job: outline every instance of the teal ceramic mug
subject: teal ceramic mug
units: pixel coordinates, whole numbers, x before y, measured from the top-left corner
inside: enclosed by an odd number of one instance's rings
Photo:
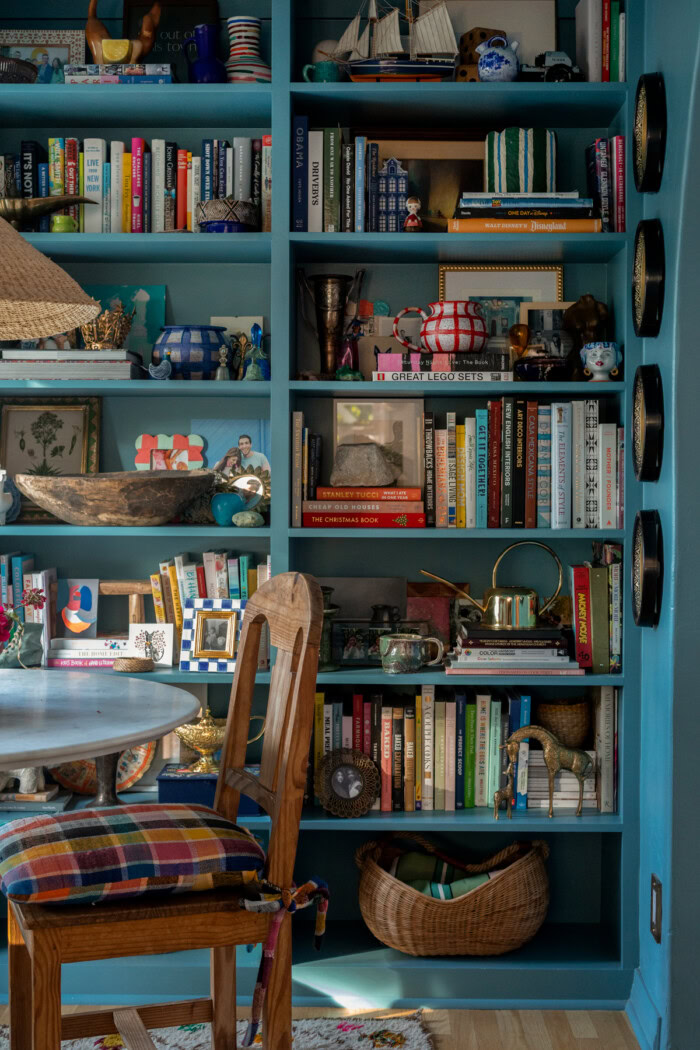
[[[379,644],[383,671],[389,674],[411,673],[417,671],[424,665],[432,666],[438,664],[442,661],[444,649],[443,644],[440,640],[434,637],[410,633],[385,634],[379,638]],[[436,647],[437,654],[434,659],[429,658],[431,646]]]
[[[341,80],[341,68],[335,61],[322,61],[311,64],[308,64],[303,67],[302,74],[304,80],[308,82],[337,82]]]

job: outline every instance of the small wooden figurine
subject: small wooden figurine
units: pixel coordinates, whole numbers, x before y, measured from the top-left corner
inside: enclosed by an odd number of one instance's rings
[[[512,809],[514,793],[514,762],[510,760],[507,770],[507,781],[505,786],[497,790],[494,794],[494,818],[498,820],[500,806],[502,802],[506,803],[508,819],[512,819]]]
[[[97,17],[97,0],[90,0],[85,35],[95,64],[123,63],[121,62],[135,63],[142,62],[144,58],[151,50],[154,44],[156,31],[161,17],[161,4],[156,0],[149,11],[144,15],[137,39],[127,40],[113,40],[108,30]]]
[[[420,232],[422,229],[422,222],[418,215],[421,208],[421,202],[419,198],[415,196],[411,196],[406,199],[406,206],[408,210],[408,214],[404,220],[403,227],[404,232]]]
[[[564,747],[551,732],[539,726],[529,725],[520,728],[509,737],[505,744],[509,760],[508,776],[512,793],[512,772],[518,757],[520,743],[531,737],[538,740],[542,743],[549,784],[549,817],[553,818],[553,801],[554,779],[561,769],[570,770],[579,780],[579,798],[576,816],[581,816],[582,809],[584,780],[593,772],[593,764],[589,755],[585,752],[577,749]],[[494,802],[497,814],[496,797],[500,792],[494,794]]]

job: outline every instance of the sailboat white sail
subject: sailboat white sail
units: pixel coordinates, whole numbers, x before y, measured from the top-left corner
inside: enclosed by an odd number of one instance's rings
[[[374,37],[374,46],[375,54],[379,56],[403,53],[399,22],[399,11],[395,7],[390,13],[378,21],[375,26]]]
[[[411,57],[423,55],[445,55],[454,56],[458,53],[458,49],[454,32],[445,2],[441,0],[437,5],[424,14],[419,16],[411,25]]]
[[[334,56],[340,57],[344,55],[348,55],[357,50],[360,36],[360,25],[361,17],[359,12],[352,21],[346,28],[334,52]],[[368,51],[361,57],[367,57]],[[368,33],[366,28],[365,33]]]
[[[369,38],[370,34],[370,28],[369,23],[365,28],[350,56],[350,61],[369,58],[370,42]]]

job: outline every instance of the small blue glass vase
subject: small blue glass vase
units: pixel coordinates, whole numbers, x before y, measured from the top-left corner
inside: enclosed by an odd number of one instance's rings
[[[179,380],[213,380],[219,364],[219,351],[222,346],[227,346],[224,327],[208,325],[170,325],[161,327],[161,333],[153,346],[152,363],[157,366],[163,359],[167,349],[172,368],[172,378]]]
[[[237,492],[221,492],[214,495],[212,499],[211,508],[212,513],[217,524],[222,527],[231,527],[233,515],[248,508],[245,502]]]

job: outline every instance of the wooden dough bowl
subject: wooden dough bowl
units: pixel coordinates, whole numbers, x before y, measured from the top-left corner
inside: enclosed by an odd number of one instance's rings
[[[18,474],[14,479],[20,491],[42,508],[64,521],[77,526],[159,526],[168,524],[192,501],[214,486],[214,473],[208,470],[141,471],[53,476]]]

